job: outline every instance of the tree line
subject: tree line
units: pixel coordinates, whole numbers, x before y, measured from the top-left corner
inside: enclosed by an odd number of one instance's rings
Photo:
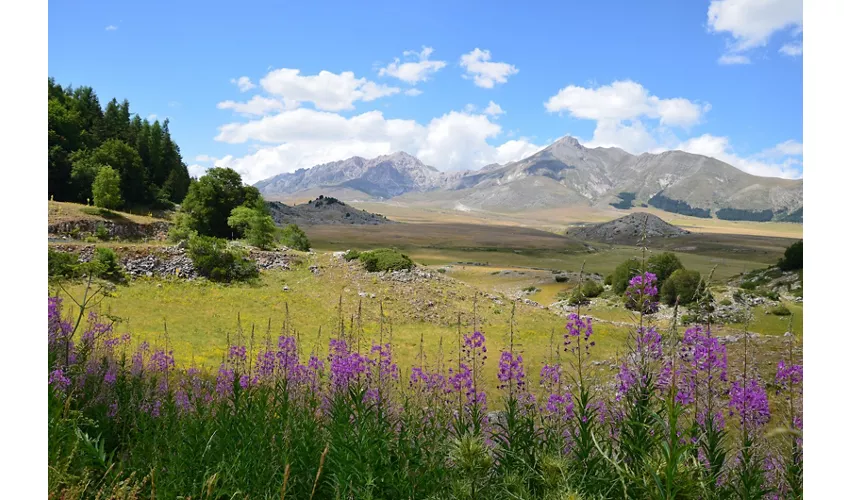
[[[98,194],[106,197],[110,209],[123,206],[145,206],[155,208],[170,208],[172,204],[181,202],[188,192],[191,179],[178,147],[170,135],[168,119],[161,123],[157,119],[152,123],[136,114],[131,114],[128,100],[119,101],[113,97],[103,108],[93,87],[63,87],[49,77],[48,86],[48,196],[56,200],[87,203]],[[119,187],[117,194],[113,188],[116,183]]]

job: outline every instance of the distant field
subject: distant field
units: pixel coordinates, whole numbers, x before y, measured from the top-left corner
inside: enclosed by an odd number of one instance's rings
[[[527,211],[520,213],[501,213],[473,210],[468,212],[424,206],[412,206],[390,201],[382,203],[374,202],[354,203],[358,208],[383,214],[392,219],[404,222],[457,222],[499,225],[515,225],[536,228],[554,232],[564,232],[569,226],[581,223],[593,223],[606,222],[633,212],[646,212],[654,214],[670,223],[698,233],[721,233],[742,235],[765,236],[800,239],[803,234],[803,224],[769,222],[763,223],[696,218],[663,211],[650,207],[621,210],[591,207],[569,207]]]
[[[422,223],[385,226],[313,226],[305,229],[314,247],[320,250],[366,249],[384,246],[393,246],[403,250],[421,265],[436,265],[463,262],[477,262],[491,267],[552,269],[578,271],[584,263],[587,272],[607,274],[627,258],[641,256],[640,248],[590,243],[597,251],[589,251],[584,244],[573,239],[529,228],[472,224],[431,224]],[[651,251],[675,251],[686,267],[707,273],[717,266],[715,276],[720,280],[774,263],[793,240],[758,236],[696,234],[683,237],[650,241]]]

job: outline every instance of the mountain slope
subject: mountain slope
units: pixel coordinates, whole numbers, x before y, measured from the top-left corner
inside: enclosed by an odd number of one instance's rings
[[[398,198],[412,204],[423,203],[445,207],[513,212],[535,209],[582,205],[625,208],[650,205],[663,210],[701,217],[716,217],[734,220],[772,220],[784,218],[802,209],[802,181],[753,176],[716,159],[679,151],[670,151],[659,154],[632,155],[618,148],[587,148],[571,137],[565,137],[527,158],[504,165],[489,165],[479,170],[458,172],[441,172],[402,152],[369,160],[358,157],[279,175],[256,184],[264,195],[272,198],[318,189],[354,190],[372,199]]]

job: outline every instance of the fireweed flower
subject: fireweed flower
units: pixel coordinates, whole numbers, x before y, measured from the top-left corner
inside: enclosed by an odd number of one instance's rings
[[[633,310],[643,311],[646,314],[651,314],[658,311],[658,303],[657,298],[658,290],[656,285],[657,279],[655,274],[647,272],[636,276],[630,280],[625,294],[627,307]]]
[[[730,416],[736,415],[740,421],[741,425],[753,429],[757,429],[765,425],[770,420],[770,411],[767,396],[765,391],[756,379],[751,379],[746,382],[733,382],[730,391],[729,412]]]
[[[581,317],[575,313],[571,313],[568,317],[564,339],[565,352],[571,352],[577,356],[583,347],[585,354],[589,354],[589,348],[594,346],[595,342],[589,340],[593,333],[592,326],[592,317]]]
[[[780,389],[787,389],[791,385],[802,384],[803,378],[803,369],[802,365],[786,365],[785,361],[781,359],[778,363],[775,381],[778,387],[776,392],[778,393]]]
[[[520,391],[525,390],[525,375],[521,353],[515,356],[509,351],[502,351],[500,357],[498,369],[499,389],[511,389],[515,388]]]
[[[61,392],[65,392],[71,384],[71,380],[64,373],[63,369],[60,368],[50,372],[49,377],[48,383],[54,387]]]

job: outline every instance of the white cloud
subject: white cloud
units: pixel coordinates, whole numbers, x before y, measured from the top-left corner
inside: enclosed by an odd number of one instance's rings
[[[419,60],[403,62],[398,58],[394,58],[394,62],[379,70],[379,76],[390,76],[401,80],[410,84],[414,84],[428,80],[429,77],[446,66],[446,61],[429,60],[430,55],[434,52],[432,47],[423,47],[421,52],[409,51],[404,52],[404,57],[415,57]]]
[[[496,83],[506,83],[509,76],[516,74],[519,70],[514,66],[510,64],[502,62],[490,62],[491,56],[489,50],[483,50],[476,48],[468,54],[462,54],[460,61],[461,66],[467,71],[463,78],[473,78],[475,85],[484,88],[493,88]]]
[[[104,29],[107,31],[115,31],[119,28],[117,26],[113,25],[109,25]]]
[[[614,121],[633,120],[642,117],[657,119],[664,125],[687,127],[698,123],[705,112],[710,111],[710,105],[706,104],[702,105],[683,98],[661,99],[652,95],[640,84],[632,81],[626,80],[595,88],[588,88],[571,85],[563,88],[543,105],[548,112],[559,112],[568,111],[573,117],[601,121]]]
[[[257,86],[251,82],[250,78],[246,76],[242,76],[237,79],[231,79],[230,82],[238,86],[240,92],[245,92],[252,89]]]
[[[785,55],[793,57],[802,55],[803,51],[802,42],[791,42],[783,45],[779,50],[779,52]]]
[[[412,88],[405,91],[404,94],[409,96],[413,96],[413,97],[421,95],[424,92],[416,88]]]
[[[276,99],[256,95],[246,102],[237,102],[230,100],[224,101],[217,104],[217,109],[230,109],[237,113],[247,116],[262,116],[274,111],[281,111],[285,109],[294,109],[298,107],[298,103],[291,101],[283,101]]]
[[[718,58],[718,63],[722,65],[733,65],[750,64],[750,58],[747,56],[739,54],[724,54]]]
[[[156,120],[158,116],[157,114],[153,113],[152,113],[148,115],[146,119],[151,122]]]
[[[705,134],[701,136],[689,139],[678,145],[677,149],[696,154],[712,157],[730,164],[746,172],[754,175],[795,179],[802,178],[802,162],[797,156],[802,153],[802,144],[792,141],[786,141],[774,147],[749,157],[742,157],[734,153],[728,138]],[[788,153],[776,155],[776,152],[788,151]]]
[[[766,45],[773,34],[792,27],[792,37],[802,32],[803,0],[713,0],[710,4],[707,12],[709,32],[730,34],[731,38],[727,44],[727,54],[731,59],[720,58],[720,64],[742,64],[733,57],[746,51]]]
[[[302,76],[299,69],[281,68],[270,72],[260,80],[260,85],[269,93],[294,103],[312,102],[317,109],[328,111],[338,111],[354,109],[354,102],[359,101],[372,101],[381,97],[392,95],[400,92],[400,88],[380,85],[363,78],[356,79],[353,72],[344,72],[337,74],[327,71],[322,71],[316,75]]]
[[[489,101],[488,107],[484,109],[484,113],[491,116],[497,116],[505,113],[503,109],[497,104],[493,101]]]
[[[474,113],[476,109],[476,106],[473,104],[469,103],[464,106],[463,111],[466,113]]]
[[[214,162],[215,158],[211,156],[203,154],[195,156],[195,161],[201,163],[205,163]]]
[[[188,173],[192,177],[199,178],[205,174],[208,168],[208,167],[202,165],[196,164],[191,164],[187,166]]]
[[[617,147],[633,154],[637,154],[658,149],[657,142],[641,121],[637,120],[626,122],[610,119],[605,119],[597,122],[592,140],[586,142],[586,147]]]
[[[256,142],[270,144],[253,153],[239,158],[228,156],[215,161],[217,166],[229,166],[239,172],[247,182],[254,182],[281,173],[354,156],[373,157],[398,151],[405,151],[416,156],[424,162],[443,170],[452,170],[478,168],[491,163],[504,163],[520,159],[542,149],[523,138],[508,141],[495,146],[491,144],[502,132],[501,127],[483,114],[453,111],[433,119],[424,125],[412,120],[386,119],[380,111],[371,111],[348,117],[328,112],[301,108],[283,112],[244,123],[232,123],[221,126],[216,140],[231,143]]]

